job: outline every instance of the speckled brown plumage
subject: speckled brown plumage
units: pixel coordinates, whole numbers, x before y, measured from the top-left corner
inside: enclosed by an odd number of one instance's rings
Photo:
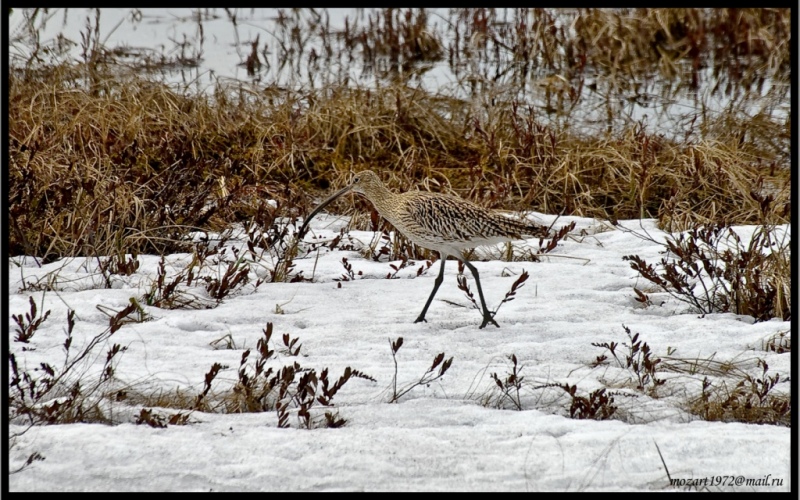
[[[526,235],[535,236],[544,236],[547,232],[545,228],[513,219],[460,198],[445,194],[416,191],[409,191],[398,194],[390,192],[373,171],[363,171],[355,175],[352,185],[352,190],[363,195],[372,202],[378,212],[392,224],[395,228],[416,244],[454,257],[460,255],[463,251],[477,246],[519,239]]]

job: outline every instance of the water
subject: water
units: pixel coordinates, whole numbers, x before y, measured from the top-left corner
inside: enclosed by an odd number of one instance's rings
[[[430,38],[445,41],[435,50],[419,50],[423,57],[413,61],[407,54],[382,51],[381,42],[396,26],[373,9],[111,9],[39,9],[29,31],[28,25],[34,9],[15,9],[9,18],[11,66],[21,67],[35,55],[41,61],[75,60],[84,61],[93,56],[92,47],[105,47],[107,59],[122,71],[151,72],[151,76],[182,89],[207,93],[221,85],[243,85],[305,91],[335,84],[374,88],[400,83],[423,91],[470,102],[476,117],[487,116],[490,107],[511,102],[530,108],[540,120],[587,135],[609,133],[637,125],[675,140],[713,140],[713,136],[701,136],[699,122],[709,123],[731,112],[739,121],[756,117],[781,122],[788,119],[790,107],[788,90],[768,78],[739,92],[719,90],[720,77],[711,66],[699,69],[699,84],[695,89],[688,85],[690,64],[679,62],[674,69],[679,76],[670,82],[658,74],[621,77],[602,68],[584,68],[578,76],[567,68],[556,72],[545,63],[545,55],[518,62],[499,40],[461,40],[458,25],[465,13],[446,9],[425,10],[425,31]],[[547,9],[553,20],[552,29],[573,32],[574,10]],[[510,11],[503,8],[493,23],[513,29]],[[360,31],[373,33],[374,37],[360,43],[352,38]],[[514,22],[528,18],[519,15]]]

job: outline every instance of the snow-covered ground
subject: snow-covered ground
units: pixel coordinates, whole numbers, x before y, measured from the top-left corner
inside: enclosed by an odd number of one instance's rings
[[[680,490],[688,487],[671,486],[668,478],[698,481],[710,491],[787,491],[792,488],[789,427],[705,421],[687,411],[688,402],[699,396],[704,376],[716,385],[726,381],[720,373],[657,372],[666,382],[655,390],[637,390],[634,372],[619,365],[599,343],[618,342],[617,353],[624,362],[627,327],[660,358],[729,362],[753,376],[762,375],[758,357],[782,377],[774,392],[789,393],[790,355],[764,350],[764,340],[791,327],[779,320],[756,323],[749,317],[730,314],[699,315],[669,295],[655,291],[621,257],[635,254],[654,264],[664,247],[591,218],[561,217],[556,228],[575,220],[577,229],[539,262],[476,261],[489,309],[495,309],[524,270],[531,276],[495,316],[501,327],[478,328],[482,317],[456,283],[457,262],[447,262],[445,280],[422,323],[413,323],[432,288],[439,262],[417,277],[422,260],[397,271],[397,279],[385,279],[398,262],[372,261],[356,250],[318,248],[296,259],[292,275],[300,271],[314,282],[254,284],[273,264],[269,258],[250,268],[251,281],[210,309],[161,309],[144,305],[149,321],[127,323],[75,369],[95,381],[112,343],[128,347],[119,357],[112,383],[133,395],[178,392],[194,397],[203,391],[205,375],[214,363],[226,365],[213,382],[208,398],[221,397],[234,385],[244,349],[251,349],[250,365],[267,322],[273,323],[271,367],[277,369],[295,362],[318,373],[327,367],[334,382],[348,366],[376,379],[351,378],[333,399],[334,411],[348,422],[342,427],[302,429],[295,410],[289,417],[290,428],[279,428],[277,413],[190,413],[188,424],[158,428],[134,423],[142,407],[125,400],[103,406],[116,425],[89,423],[26,427],[17,421],[11,425],[10,468],[14,470],[35,451],[46,458],[9,477],[11,491],[160,490],[497,490]],[[110,289],[97,271],[97,259],[67,259],[38,267],[32,259],[11,258],[9,316],[30,311],[29,297],[50,314],[27,344],[14,341],[13,319],[9,342],[20,368],[34,374],[41,361],[62,367],[69,309],[76,310],[73,354],[108,327],[109,316],[145,294],[157,276],[159,256],[139,256],[140,268],[130,276],[113,275]],[[564,389],[547,384],[574,384],[580,397],[602,388],[614,393],[615,412],[609,420],[570,419],[570,398]],[[440,352],[453,363],[439,380],[413,388],[392,404],[395,364],[389,344],[400,336],[405,341],[396,354],[398,390],[420,379]],[[512,353],[521,368],[520,412],[510,398],[504,398],[491,374],[505,381],[513,367]],[[345,218],[320,215],[305,240],[331,240],[347,222]],[[623,227],[663,242],[664,235],[651,220],[622,222]],[[190,262],[189,254],[167,256],[167,281]],[[298,357],[289,355],[280,338],[285,332],[302,344]],[[23,283],[46,282],[45,275],[55,279],[51,291],[21,290]],[[373,233],[350,230],[356,248],[375,239]],[[634,285],[649,294],[654,304],[646,307],[635,300]],[[211,303],[202,282],[189,290],[198,299]],[[345,272],[343,256],[352,267],[354,280],[337,281]],[[538,239],[515,244],[518,251],[538,247]],[[166,417],[179,410],[147,406]],[[591,365],[602,354],[612,359],[598,367]],[[311,414],[319,418],[327,409],[316,405]],[[467,272],[468,283],[477,300],[475,283]],[[226,262],[210,268],[222,275]],[[554,217],[536,214],[546,224]]]

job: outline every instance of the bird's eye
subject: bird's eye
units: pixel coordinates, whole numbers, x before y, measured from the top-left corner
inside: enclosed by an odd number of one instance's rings
[[[359,177],[357,176],[353,179],[353,183],[358,183],[359,181]]]

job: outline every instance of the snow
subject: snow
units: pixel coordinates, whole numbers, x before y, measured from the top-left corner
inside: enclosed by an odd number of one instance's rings
[[[11,423],[10,470],[18,468],[33,451],[46,457],[8,478],[11,491],[175,491],[374,490],[599,491],[686,490],[669,484],[665,463],[672,478],[697,479],[736,475],[748,479],[782,479],[781,486],[708,486],[711,491],[789,491],[791,485],[791,429],[782,426],[706,421],[688,412],[686,402],[699,395],[704,374],[657,372],[667,382],[654,394],[637,390],[632,373],[613,362],[592,368],[596,357],[609,352],[591,344],[607,342],[629,343],[623,324],[649,345],[656,356],[732,363],[753,376],[763,373],[755,360],[767,361],[770,374],[782,374],[776,392],[789,393],[790,354],[765,351],[762,343],[773,334],[790,329],[790,323],[777,320],[755,323],[751,317],[728,314],[700,315],[665,293],[647,290],[654,304],[646,308],[636,301],[633,286],[646,290],[648,284],[621,257],[635,254],[654,264],[664,247],[633,234],[649,234],[657,243],[666,237],[653,220],[621,221],[621,229],[587,218],[561,217],[556,228],[575,220],[577,228],[540,262],[498,260],[503,244],[479,252],[488,261],[475,260],[489,308],[495,310],[523,270],[531,275],[512,301],[502,304],[495,318],[501,326],[478,329],[482,317],[456,285],[457,262],[448,260],[443,283],[423,323],[414,323],[432,288],[439,262],[418,277],[419,260],[396,273],[399,279],[384,279],[395,262],[366,260],[357,247],[377,240],[373,232],[349,230],[355,250],[302,247],[294,270],[314,282],[264,283],[255,288],[256,277],[270,276],[274,255],[251,265],[251,281],[210,309],[164,309],[143,305],[150,321],[125,323],[78,368],[90,380],[102,371],[108,348],[115,343],[127,347],[115,369],[114,385],[141,394],[181,390],[193,397],[203,391],[204,377],[214,362],[228,366],[214,380],[210,397],[231,390],[244,349],[255,349],[268,321],[275,325],[271,343],[277,354],[267,363],[276,369],[294,362],[320,372],[327,367],[334,382],[348,365],[376,379],[351,378],[333,399],[333,410],[348,422],[341,428],[301,428],[295,411],[289,417],[290,428],[279,428],[276,411],[251,413],[191,412],[188,424],[158,428],[134,424],[142,405],[124,401],[104,404],[116,424],[84,423],[27,427],[17,418]],[[13,257],[9,263],[9,315],[28,312],[32,296],[39,310],[52,312],[27,344],[8,339],[22,372],[47,362],[58,368],[63,365],[67,310],[76,310],[73,353],[109,326],[106,311],[120,311],[134,296],[141,302],[157,275],[159,256],[139,255],[140,267],[132,276],[113,275],[110,289],[97,271],[97,259],[66,259],[38,267],[32,258]],[[569,417],[570,400],[564,390],[543,385],[574,384],[582,397],[601,387],[616,392],[617,412],[608,420],[578,420]],[[398,387],[405,387],[421,378],[439,352],[454,360],[441,379],[413,388],[396,403],[390,403],[395,366],[389,343],[402,336],[405,342],[396,354]],[[502,398],[491,373],[505,380],[512,368],[509,355],[516,355],[524,379],[520,397],[522,412]],[[346,218],[321,214],[313,222],[305,241],[329,241],[349,226]],[[190,254],[166,256],[167,281],[191,261]],[[300,356],[289,356],[280,340],[283,332],[300,339]],[[214,306],[202,283],[188,289],[200,301]],[[538,247],[538,239],[514,243],[517,255]],[[209,259],[210,275],[221,276],[229,263]],[[53,290],[44,292],[22,285],[50,279]],[[352,266],[355,279],[341,282],[344,256]],[[177,413],[177,409],[146,406],[163,415]],[[242,235],[226,244],[246,249]],[[468,284],[478,300],[473,277],[466,272]],[[531,214],[549,225],[554,216]],[[316,406],[311,413],[318,417],[327,409]],[[717,384],[724,376],[708,375]]]

